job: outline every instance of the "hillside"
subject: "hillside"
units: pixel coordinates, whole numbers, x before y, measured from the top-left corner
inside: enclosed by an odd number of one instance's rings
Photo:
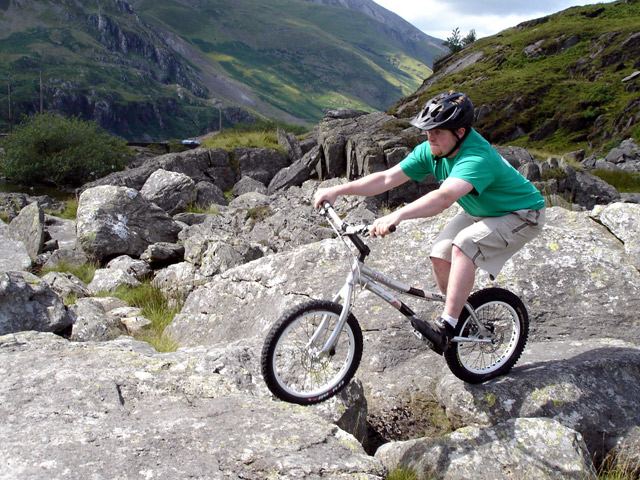
[[[622,81],[640,68],[640,1],[628,0],[613,3],[571,8],[556,14],[521,24],[490,37],[484,38],[436,64],[434,73],[415,93],[399,102],[390,110],[398,116],[407,117],[415,114],[428,98],[441,91],[457,88],[468,93],[478,109],[477,128],[492,142],[526,146],[560,153],[581,148],[607,150],[629,136],[640,140],[640,79]]]
[[[0,112],[0,130],[9,129],[9,89],[11,91],[11,122],[40,108],[39,76],[42,71],[43,109],[94,119],[110,131],[130,139],[192,136],[218,127],[218,105],[222,107],[223,123],[229,125],[262,116],[292,123],[313,123],[321,117],[325,108],[346,107],[370,110],[387,108],[399,98],[415,90],[430,72],[429,63],[444,50],[438,43],[369,0],[329,6],[304,0],[241,0],[113,0],[108,2],[69,0],[0,0]],[[377,19],[361,9],[375,4]]]

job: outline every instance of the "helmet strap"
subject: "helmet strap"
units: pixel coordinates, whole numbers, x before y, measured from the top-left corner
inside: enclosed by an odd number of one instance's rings
[[[444,158],[448,158],[450,154],[458,149],[466,138],[470,132],[471,128],[465,128],[465,133],[460,138],[457,134],[455,130],[451,129],[450,130],[456,138],[457,140],[454,146],[446,153],[438,156],[433,156],[434,160],[440,160]]]

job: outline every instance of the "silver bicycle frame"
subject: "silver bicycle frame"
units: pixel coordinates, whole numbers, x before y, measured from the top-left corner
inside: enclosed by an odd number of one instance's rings
[[[413,310],[392,294],[389,290],[385,289],[383,285],[395,291],[428,301],[445,302],[445,295],[433,292],[428,292],[409,286],[365,265],[360,259],[354,259],[351,269],[343,286],[338,293],[334,296],[333,301],[343,300],[343,307],[337,323],[331,335],[319,352],[321,354],[329,353],[336,343],[347,319],[352,306],[352,302],[356,286],[360,286],[370,291],[387,302],[408,318],[415,318]],[[478,339],[456,336],[450,341],[455,342],[490,343],[491,334],[478,319],[472,306],[467,301],[465,308],[481,334],[486,338]],[[343,223],[332,208],[325,206],[327,217],[338,235],[342,237]],[[309,342],[309,346],[313,344],[328,327],[328,318],[325,317],[312,337]]]

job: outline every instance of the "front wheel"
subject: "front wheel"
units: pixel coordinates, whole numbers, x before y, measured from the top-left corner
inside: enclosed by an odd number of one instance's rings
[[[521,356],[528,338],[529,321],[526,309],[519,297],[507,290],[499,288],[488,288],[476,292],[470,296],[468,301],[473,308],[479,321],[489,333],[490,343],[471,342],[453,342],[445,352],[444,356],[450,369],[455,376],[468,383],[479,383],[509,372]],[[473,340],[482,340],[487,338],[480,330],[465,307],[455,329],[455,335]]]
[[[361,329],[355,317],[350,312],[335,346],[327,353],[320,352],[334,330],[343,307],[335,302],[314,300],[294,307],[283,314],[268,333],[262,350],[261,363],[263,377],[270,391],[277,397],[286,401],[303,405],[309,405],[323,401],[335,395],[346,386],[357,370],[361,359],[363,344]]]

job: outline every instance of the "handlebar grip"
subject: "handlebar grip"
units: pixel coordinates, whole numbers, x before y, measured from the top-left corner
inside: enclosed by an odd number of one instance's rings
[[[389,228],[389,231],[392,233],[396,231],[396,227],[395,225],[391,225]]]

